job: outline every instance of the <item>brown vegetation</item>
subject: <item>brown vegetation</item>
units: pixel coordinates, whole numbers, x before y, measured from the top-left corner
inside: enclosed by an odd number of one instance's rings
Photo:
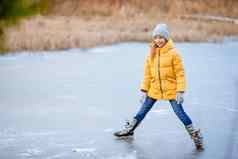
[[[51,0],[49,12],[43,16],[37,16],[29,18],[21,22],[20,26],[5,29],[6,37],[6,44],[10,51],[29,50],[49,50],[80,47],[92,47],[98,45],[109,44],[117,42],[132,41],[147,41],[151,40],[151,32],[153,28],[157,23],[162,22],[168,23],[171,30],[173,39],[177,41],[189,41],[196,42],[212,40],[220,40],[225,36],[231,36],[238,35],[237,24],[231,23],[224,21],[185,18],[181,15],[188,15],[195,14],[203,15],[224,16],[237,18],[238,12],[238,1],[232,0],[215,0],[211,1],[207,0],[199,0],[195,1],[189,0],[169,0],[165,1],[159,0],[157,1],[151,0],[70,0]]]
[[[54,15],[79,16],[89,16],[102,15],[107,16],[129,14],[133,15],[140,14],[149,14],[147,13],[156,14],[164,14],[168,15],[173,16],[184,14],[203,14],[221,16],[238,17],[238,9],[237,11],[238,4],[238,0],[177,0],[66,0],[68,1],[62,0],[51,0],[50,7],[50,13]]]

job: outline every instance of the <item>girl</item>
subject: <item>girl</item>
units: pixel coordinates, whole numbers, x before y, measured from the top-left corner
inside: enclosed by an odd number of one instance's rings
[[[130,122],[127,122],[124,128],[120,131],[113,133],[117,137],[124,137],[133,136],[134,131],[141,122],[157,100],[168,100],[170,103],[175,113],[184,125],[187,131],[193,140],[198,151],[199,150],[203,150],[203,142],[201,134],[199,129],[195,129],[190,118],[186,113],[183,108],[182,104],[184,100],[183,95],[184,94],[186,85],[185,80],[184,70],[181,57],[177,52],[173,45],[168,28],[166,24],[158,24],[153,31],[153,39],[150,52],[146,60],[144,68],[144,79],[141,85],[142,97],[142,106],[139,111]]]

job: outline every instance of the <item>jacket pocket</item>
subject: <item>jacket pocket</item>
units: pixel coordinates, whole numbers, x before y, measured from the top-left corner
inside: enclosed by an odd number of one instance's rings
[[[167,76],[166,80],[170,81],[168,82],[176,83],[176,79],[172,78]]]
[[[150,82],[153,83],[155,82],[155,79],[153,77]]]
[[[176,88],[176,79],[170,78],[172,77],[167,77],[166,80],[166,87],[165,85],[166,89],[171,90],[175,90]]]

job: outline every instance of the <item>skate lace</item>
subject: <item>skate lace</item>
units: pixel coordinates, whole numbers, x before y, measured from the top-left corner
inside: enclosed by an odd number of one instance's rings
[[[126,120],[124,126],[125,128],[129,128],[130,126],[130,121],[128,120]]]
[[[200,130],[198,130],[194,132],[191,137],[192,137],[192,138],[196,144],[202,144],[203,140],[203,137],[201,133],[200,134]]]
[[[125,129],[129,129],[131,125],[129,120],[126,120],[124,125],[123,128]]]

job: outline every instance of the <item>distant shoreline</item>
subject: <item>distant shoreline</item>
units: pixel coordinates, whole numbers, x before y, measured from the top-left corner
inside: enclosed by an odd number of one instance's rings
[[[188,18],[181,18],[177,17],[173,18],[159,17],[149,19],[146,16],[141,15],[132,18],[122,17],[97,17],[90,19],[84,19],[74,16],[66,17],[68,16],[36,16],[25,19],[17,26],[5,29],[5,44],[9,52],[49,50],[59,50],[73,48],[91,48],[96,46],[133,41],[134,42],[147,42],[151,41],[151,32],[154,26],[159,22],[164,22],[169,25],[173,39],[177,42],[212,42],[221,41],[227,37],[234,37],[238,36],[238,24],[233,24],[225,21],[199,20]]]
[[[47,50],[29,50],[13,51],[7,52],[4,54],[0,54],[0,58],[2,56],[9,56],[21,54],[40,54],[45,53],[54,54],[55,52],[59,52],[58,53],[67,51],[74,50],[86,51],[97,48],[111,47],[111,46],[115,45],[132,44],[132,48],[133,46],[133,44],[148,44],[148,48],[149,47],[149,43],[148,42],[134,41],[130,41],[126,42],[126,41],[124,42],[119,42],[110,44],[98,45],[93,47],[87,48],[67,48],[63,49]],[[236,37],[225,37],[223,40],[219,41],[213,41],[195,42],[174,42],[177,44],[219,44],[230,43],[234,42],[237,43],[238,41],[238,36],[234,36]]]

